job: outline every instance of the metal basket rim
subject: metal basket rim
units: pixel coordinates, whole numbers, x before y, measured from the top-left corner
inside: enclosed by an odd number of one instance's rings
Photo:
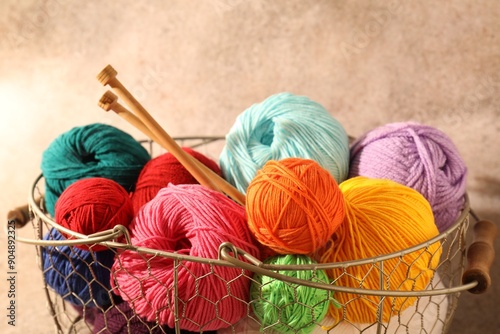
[[[119,248],[133,249],[153,254],[161,255],[178,260],[186,260],[198,262],[206,262],[222,264],[217,262],[221,261],[228,265],[227,261],[223,260],[208,259],[192,256],[181,255],[176,253],[153,249],[147,252],[147,249],[140,247],[134,247],[134,245],[110,241],[117,238],[121,233],[115,231],[107,236],[93,238],[92,236],[81,234],[65,228],[57,223],[50,217],[38,206],[35,198],[35,194],[38,184],[43,178],[43,174],[40,174],[33,184],[29,200],[30,208],[40,219],[58,230],[70,235],[76,239],[59,242],[49,242],[41,240],[32,240],[19,237],[19,241],[41,246],[64,245],[89,244],[97,243]],[[374,263],[404,256],[405,255],[427,247],[445,238],[459,228],[469,216],[470,210],[470,202],[467,192],[464,197],[464,207],[458,219],[446,230],[440,233],[436,236],[426,241],[411,247],[386,254],[373,257],[343,262],[317,264],[296,266],[290,265],[262,265],[266,268],[276,270],[296,270],[327,269],[354,266]],[[101,240],[97,242],[94,240]]]
[[[426,296],[448,294],[468,290],[477,285],[475,281],[470,283],[441,289],[432,289],[407,291],[395,290],[372,290],[361,288],[342,287],[334,284],[303,281],[291,282],[288,276],[280,274],[279,271],[290,270],[314,270],[340,268],[380,263],[382,266],[384,261],[395,258],[400,258],[407,254],[423,249],[446,238],[460,228],[468,219],[471,210],[468,194],[464,194],[464,206],[458,219],[448,228],[431,239],[411,247],[386,254],[373,257],[343,262],[329,263],[318,263],[307,265],[274,265],[266,264],[255,258],[249,259],[243,250],[239,250],[231,244],[226,242],[219,246],[219,259],[211,259],[181,254],[148,248],[134,246],[130,240],[128,229],[121,225],[117,228],[91,235],[84,235],[65,228],[58,224],[42,210],[35,199],[39,183],[44,179],[43,172],[34,180],[28,200],[30,208],[33,214],[48,225],[75,238],[62,241],[41,240],[41,235],[37,239],[17,238],[21,242],[36,245],[40,247],[49,246],[71,246],[85,244],[99,244],[119,249],[125,249],[156,256],[168,257],[179,263],[183,261],[191,261],[213,265],[232,266],[280,279],[294,283],[321,289],[327,289],[332,291],[352,293],[363,295],[406,297]],[[194,147],[225,139],[223,136],[186,136],[174,138],[178,140],[196,140],[201,141]],[[153,144],[152,140],[139,140],[143,144],[149,144],[152,152]],[[113,241],[124,235],[127,243]],[[241,261],[238,257],[244,257],[247,261]]]
[[[267,265],[260,261],[256,263],[246,262],[238,259],[238,255],[233,252],[244,254],[244,251],[232,248],[233,254],[228,254],[227,250],[232,246],[226,242],[219,246],[219,259],[210,259],[141,247],[137,247],[133,245],[110,241],[104,241],[98,243],[106,246],[130,250],[151,255],[168,257],[179,263],[183,261],[190,261],[214,265],[239,267],[239,268],[289,282],[319,289],[363,295],[368,295],[384,297],[414,297],[450,294],[469,290],[478,285],[477,281],[442,289],[432,289],[407,291],[395,290],[377,290],[361,288],[344,287],[328,283],[323,283],[300,280],[295,280],[289,276],[281,274],[277,271],[290,270],[310,270],[329,269],[347,267],[369,264],[382,263],[387,260],[403,256],[407,254],[426,247],[443,239],[462,226],[469,215],[469,200],[466,193],[465,198],[465,205],[459,218],[452,226],[437,236],[425,242],[403,250],[380,256],[344,262],[332,263],[319,263],[308,265]],[[31,195],[29,199],[31,209],[41,220],[55,228],[64,231],[73,232],[78,239],[62,241],[19,239],[17,240],[39,246],[56,246],[95,243],[92,239],[87,236],[66,229],[47,216],[36,203],[35,194],[38,183],[44,178],[41,173],[33,184]],[[116,234],[111,234],[106,239],[118,237]]]

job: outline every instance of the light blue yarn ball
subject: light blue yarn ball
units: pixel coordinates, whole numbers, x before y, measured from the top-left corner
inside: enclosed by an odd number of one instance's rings
[[[339,184],[348,177],[349,157],[349,146],[348,135],[343,127],[322,105],[304,96],[299,96],[289,93],[280,93],[271,96],[262,102],[251,106],[238,116],[234,124],[226,136],[226,143],[220,155],[219,163],[225,179],[244,194],[250,182],[267,161],[294,157],[315,160],[319,165],[328,170]]]

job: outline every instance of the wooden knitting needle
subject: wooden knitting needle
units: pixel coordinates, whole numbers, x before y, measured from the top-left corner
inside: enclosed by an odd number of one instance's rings
[[[112,110],[113,111],[144,134],[157,143],[160,143],[159,139],[148,129],[140,119],[127,109],[118,102],[118,98],[115,94],[108,90],[103,95],[99,101],[98,104],[103,110],[108,111]]]
[[[156,137],[138,117],[119,103],[116,95],[110,91],[106,91],[99,101],[98,105],[106,111],[112,110],[120,116],[138,129],[154,141],[161,145],[160,141]],[[196,165],[211,177],[213,182],[220,188],[220,190],[229,196],[235,201],[241,205],[245,205],[245,196],[234,187],[212,170],[202,163],[190,155],[189,156],[196,164]],[[168,150],[165,146],[164,148]]]
[[[117,96],[110,91],[106,91],[99,101],[98,105],[103,109],[107,111],[112,110],[120,116],[138,129],[154,141],[160,144],[160,143],[156,137],[144,124],[141,120],[117,101]],[[189,156],[197,165],[201,169],[210,176],[215,184],[226,194],[238,203],[245,206],[245,196],[225,180],[212,170],[202,163],[190,155]]]
[[[202,169],[200,169],[194,161],[166,132],[147,111],[120,82],[116,77],[118,72],[110,65],[107,65],[97,76],[98,80],[105,86],[108,85],[113,88],[119,97],[123,99],[142,122],[153,134],[157,139],[159,144],[171,152],[178,160],[193,176],[199,183],[214,190],[220,191],[214,183],[206,174]]]

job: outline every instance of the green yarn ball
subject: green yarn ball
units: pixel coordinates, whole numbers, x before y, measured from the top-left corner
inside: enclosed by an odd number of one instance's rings
[[[261,331],[270,329],[284,333],[294,333],[309,334],[325,317],[330,305],[334,301],[330,291],[289,283],[256,273],[253,277],[250,293],[253,310],[261,325]],[[278,273],[303,280],[324,283],[330,283],[325,270],[285,270]],[[267,259],[264,263],[280,265],[308,265],[316,263],[306,255],[279,255]]]
[[[151,158],[147,150],[129,134],[115,127],[99,123],[76,127],[63,133],[50,143],[47,149],[43,152],[41,164],[42,173],[45,179],[45,205],[48,212],[53,216],[56,201],[65,189],[77,180],[90,177],[101,177],[110,179],[118,183],[128,191],[132,191],[143,167]]]

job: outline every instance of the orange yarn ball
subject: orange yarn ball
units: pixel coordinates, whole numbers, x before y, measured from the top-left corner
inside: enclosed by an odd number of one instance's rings
[[[247,189],[247,197],[246,208],[249,227],[257,241],[280,254],[309,254],[313,253],[325,244],[340,225],[344,218],[344,202],[342,194],[336,181],[327,170],[321,167],[316,161],[300,158],[287,158],[279,161],[271,160],[267,162],[250,183]]]

